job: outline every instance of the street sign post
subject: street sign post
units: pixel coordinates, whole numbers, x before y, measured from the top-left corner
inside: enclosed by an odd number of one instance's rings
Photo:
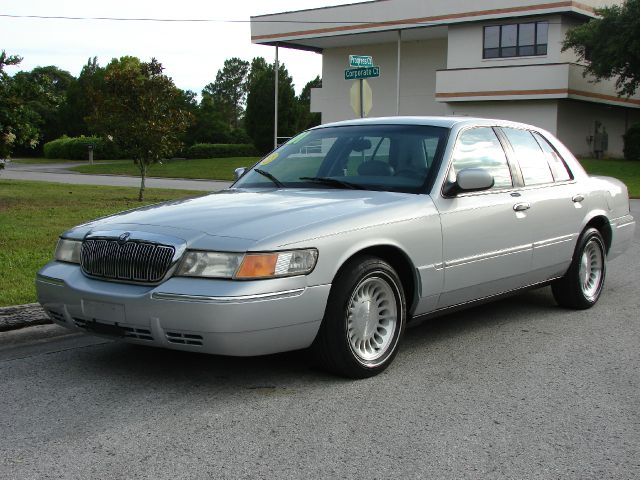
[[[354,82],[350,90],[350,103],[355,114],[356,114],[362,117],[367,116],[371,110],[373,97],[372,94],[372,90],[369,84],[366,80],[362,79],[362,80]]]
[[[372,66],[373,67],[359,68],[351,68],[345,70],[345,80],[357,80],[367,78],[375,78],[380,76],[380,67]]]
[[[344,80],[356,80],[351,90],[351,104],[355,112],[363,118],[368,114],[372,106],[372,91],[365,79],[370,78],[375,78],[380,76],[380,67],[374,66],[372,56],[356,55],[349,55],[349,64],[351,68],[345,69]]]

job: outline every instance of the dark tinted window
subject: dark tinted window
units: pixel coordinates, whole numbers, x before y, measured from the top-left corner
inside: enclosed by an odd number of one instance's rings
[[[484,33],[483,58],[488,59],[492,58],[543,55],[547,55],[548,31],[548,22],[532,22],[528,23],[489,26],[484,27]]]
[[[548,33],[548,22],[538,22],[536,29],[536,55],[547,55]]]
[[[348,184],[365,189],[413,192],[421,192],[432,172],[432,164],[440,158],[449,132],[448,128],[418,125],[360,125],[321,128],[303,132],[263,159],[233,186],[244,188],[273,188],[276,182],[263,173],[274,176],[283,188],[349,188]],[[323,182],[313,179],[307,177],[322,177]],[[256,172],[255,167],[264,173]]]
[[[539,145],[531,133],[526,130],[507,128],[503,128],[503,130],[513,148],[522,173],[525,185],[534,185],[554,182],[553,178],[549,165],[545,156]]]
[[[508,188],[513,185],[510,171],[504,151],[493,129],[489,127],[471,128],[463,132],[458,139],[453,153],[452,168],[449,174],[449,181],[454,182],[459,171],[468,168],[481,168],[487,170],[494,178],[494,189]]]
[[[502,25],[501,28],[501,57],[507,57],[516,56],[517,52],[518,30],[518,25]]]
[[[484,58],[496,58],[500,56],[499,48],[500,46],[500,26],[490,26],[484,28]]]
[[[519,47],[518,54],[522,56],[526,56],[535,55],[536,33],[535,23],[529,23],[525,24],[519,24],[519,38],[518,45]]]
[[[536,138],[542,149],[550,167],[555,181],[567,181],[571,179],[571,175],[565,163],[555,150],[544,137],[536,132],[533,132],[534,137]]]

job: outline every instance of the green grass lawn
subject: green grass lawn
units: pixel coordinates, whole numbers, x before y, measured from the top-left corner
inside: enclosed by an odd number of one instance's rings
[[[136,201],[138,189],[134,188],[67,185],[39,182],[4,180],[0,179],[0,306],[29,303],[36,302],[34,280],[37,270],[51,259],[59,234],[73,226],[97,217],[144,205],[163,201],[196,196],[199,192],[162,189],[147,189],[145,202]]]
[[[611,159],[581,159],[580,162],[590,175],[602,175],[616,178],[624,182],[628,186],[630,198],[640,198],[640,161],[634,161]]]
[[[239,167],[252,167],[257,161],[258,157],[234,157],[230,158],[175,160],[170,160],[160,164],[151,165],[148,171],[148,176],[157,177],[203,179],[226,180],[233,180],[233,171]],[[107,164],[84,165],[71,168],[71,170],[82,173],[92,174],[139,175],[139,170],[132,160],[120,160]]]

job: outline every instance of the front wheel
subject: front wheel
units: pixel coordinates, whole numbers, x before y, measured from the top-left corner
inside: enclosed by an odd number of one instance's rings
[[[599,231],[594,228],[588,228],[582,234],[578,240],[573,259],[569,269],[565,275],[552,284],[552,290],[555,300],[560,306],[577,309],[586,309],[593,306],[599,298],[604,284],[606,269],[606,253],[604,241]]]
[[[313,346],[316,355],[325,368],[335,373],[353,378],[366,378],[380,373],[390,364],[397,353],[399,343],[406,325],[406,303],[402,284],[395,270],[386,262],[376,257],[364,256],[349,261],[341,270],[333,283],[322,325]]]

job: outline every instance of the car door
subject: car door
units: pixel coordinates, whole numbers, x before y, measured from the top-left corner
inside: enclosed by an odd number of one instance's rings
[[[440,192],[432,196],[442,218],[444,284],[438,305],[439,309],[518,288],[525,284],[523,279],[530,269],[532,248],[527,220],[528,212],[519,208],[521,202],[518,181],[514,181],[515,170],[508,160],[500,140],[492,127],[474,127],[462,131],[458,136],[449,164],[447,181],[455,181],[456,173],[465,168],[480,168],[488,170],[494,178],[494,186],[489,190],[473,193],[464,193],[449,197]]]
[[[575,244],[584,213],[582,203],[584,199],[565,164],[553,147],[538,133],[523,129],[505,127],[500,129],[510,144],[511,150],[508,154],[512,155],[521,173],[524,186],[521,192],[523,201],[528,207],[528,224],[531,234],[531,241],[533,245],[532,262],[529,283],[539,282],[562,275],[566,270],[571,260]]]

